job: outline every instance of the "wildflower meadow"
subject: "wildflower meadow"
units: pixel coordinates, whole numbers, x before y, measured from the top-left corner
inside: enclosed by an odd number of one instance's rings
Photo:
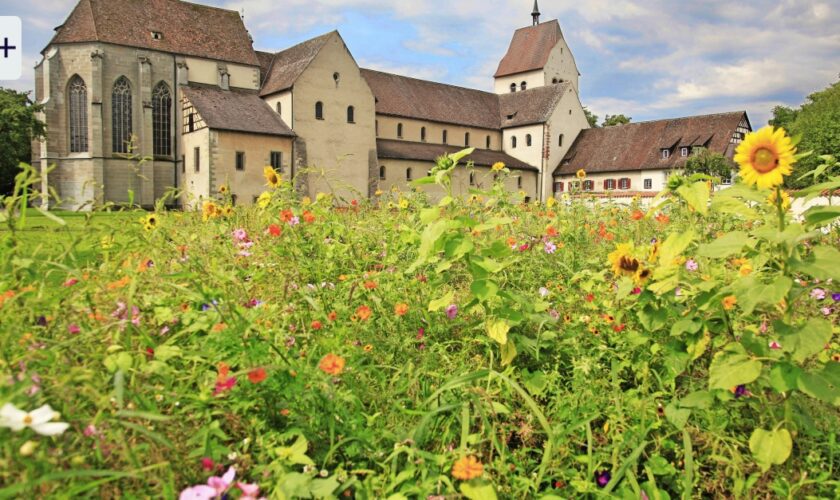
[[[371,199],[338,200],[328,194],[302,198],[291,181],[266,167],[266,190],[253,207],[234,207],[226,186],[190,211],[103,208],[87,213],[49,212],[27,206],[39,178],[30,168],[18,175],[15,194],[4,200],[0,292],[0,498],[427,498],[432,499],[557,498],[836,498],[840,496],[840,311],[840,207],[817,204],[798,217],[789,211],[792,199],[808,200],[840,189],[840,178],[819,177],[837,161],[824,156],[813,187],[789,193],[779,186],[799,157],[785,131],[768,128],[752,134],[737,148],[741,182],[716,190],[713,178],[675,174],[652,203],[617,204],[575,192],[535,204],[503,189],[504,178],[515,174],[498,163],[492,188],[462,198],[446,195],[433,202],[421,188],[434,183],[446,194],[453,170],[471,168],[466,151],[441,158],[413,190],[379,192]]]

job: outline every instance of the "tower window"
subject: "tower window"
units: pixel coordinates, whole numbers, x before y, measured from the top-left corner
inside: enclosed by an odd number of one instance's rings
[[[558,146],[561,147],[563,146],[564,134],[561,134],[559,135]]]
[[[278,172],[283,172],[282,157],[282,152],[274,151],[270,153],[270,163],[272,167]]]
[[[276,111],[277,113],[282,115],[282,106],[281,102],[277,102],[276,105]]]
[[[355,123],[354,116],[354,111],[355,111],[353,106],[348,106],[347,111],[347,123]]]
[[[466,134],[465,132],[465,140],[464,138],[465,147],[469,147],[470,145],[470,135],[468,131]]]
[[[421,143],[426,141],[426,127],[421,127],[420,136]]]
[[[379,179],[381,180],[385,180],[386,178],[386,167],[384,166],[380,166],[379,171]]]
[[[469,177],[469,185],[471,186],[475,186],[475,174],[474,172],[470,172]]]
[[[318,120],[324,120],[324,107],[322,101],[317,101],[315,107],[315,118]]]
[[[517,87],[515,83],[511,83],[510,88],[510,92],[516,92],[516,89]]]
[[[527,86],[527,82],[526,81],[522,81],[520,85],[520,90],[522,91],[526,90]]]
[[[410,167],[406,169],[406,179],[407,181],[411,181],[412,179],[412,167],[411,169]]]
[[[194,150],[194,172],[198,173],[199,171],[200,173],[200,147],[195,147]]]
[[[444,144],[448,144],[448,134],[447,130],[443,130],[442,133],[442,143]]]
[[[486,138],[486,149],[490,149],[491,147],[491,136],[488,135]]]

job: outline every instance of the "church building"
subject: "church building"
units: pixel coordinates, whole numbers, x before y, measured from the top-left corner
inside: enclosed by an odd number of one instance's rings
[[[438,156],[472,146],[474,169],[458,169],[452,181],[456,193],[489,187],[493,180],[492,164],[503,161],[513,173],[506,181],[509,190],[524,192],[528,200],[541,200],[563,191],[569,171],[581,165],[599,172],[625,172],[674,168],[674,162],[637,162],[638,148],[657,148],[674,139],[671,149],[701,145],[732,155],[727,139],[750,125],[742,111],[743,120],[716,120],[698,128],[676,121],[660,132],[630,133],[647,126],[637,124],[590,130],[581,102],[578,66],[557,20],[543,22],[535,0],[531,25],[516,30],[494,76],[493,93],[360,68],[337,30],[278,52],[257,51],[238,12],[176,0],[80,0],[43,52],[36,69],[35,99],[44,106],[42,118],[47,124],[47,137],[33,147],[33,163],[41,168],[44,194],[55,192],[64,208],[86,208],[107,202],[152,205],[162,199],[167,205],[188,207],[217,195],[219,186],[228,186],[236,204],[251,204],[264,189],[263,167],[270,164],[303,193],[333,192],[342,201],[370,196],[379,189],[406,188],[412,180],[425,176]]]

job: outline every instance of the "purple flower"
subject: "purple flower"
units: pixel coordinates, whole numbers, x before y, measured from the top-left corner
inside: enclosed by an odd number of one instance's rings
[[[552,242],[550,241],[546,241],[544,245],[544,249],[547,254],[552,254],[557,250],[557,246]]]
[[[826,295],[826,291],[820,288],[816,288],[811,291],[810,295],[813,299],[817,300],[821,300],[825,299]]]
[[[455,304],[450,304],[450,305],[446,307],[445,311],[447,316],[450,320],[455,319],[458,313],[458,306]]]
[[[742,384],[737,386],[733,389],[733,393],[736,398],[739,398],[745,396],[747,392],[745,385]]]
[[[836,302],[840,302],[840,292],[836,292],[831,294],[832,299]]]
[[[234,230],[232,234],[234,239],[241,242],[247,240],[248,236],[247,237],[247,233],[244,229],[241,228]]]
[[[827,316],[833,313],[833,309],[828,307],[824,307],[820,309],[822,313],[823,314]]]
[[[549,291],[546,287],[542,287],[539,289],[539,293],[541,297],[546,297],[548,294],[549,296]]]
[[[300,222],[300,220],[298,216],[294,216],[288,221],[289,225],[293,227],[294,226],[298,225]]]
[[[694,259],[688,259],[685,264],[686,271],[687,270],[692,272],[697,271],[698,267],[699,267],[697,263]]]
[[[611,473],[606,470],[602,471],[595,472],[595,480],[598,486],[602,488],[606,486],[610,482],[611,478]]]

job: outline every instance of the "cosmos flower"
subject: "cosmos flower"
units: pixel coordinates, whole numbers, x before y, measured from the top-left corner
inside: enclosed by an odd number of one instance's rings
[[[824,300],[826,296],[826,293],[824,289],[818,288],[814,288],[810,293],[810,297],[816,300]]]
[[[455,304],[450,304],[445,308],[445,312],[448,318],[451,320],[456,318],[458,313],[458,306]]]
[[[44,405],[30,413],[19,409],[10,403],[6,403],[0,410],[0,427],[9,427],[13,432],[18,432],[28,427],[40,435],[49,436],[53,436],[62,434],[69,428],[69,424],[61,422],[52,422],[52,420],[57,419],[59,414],[52,409],[49,405]]]
[[[546,241],[544,245],[544,249],[547,254],[552,254],[556,252],[557,248],[556,244],[550,241]]]

